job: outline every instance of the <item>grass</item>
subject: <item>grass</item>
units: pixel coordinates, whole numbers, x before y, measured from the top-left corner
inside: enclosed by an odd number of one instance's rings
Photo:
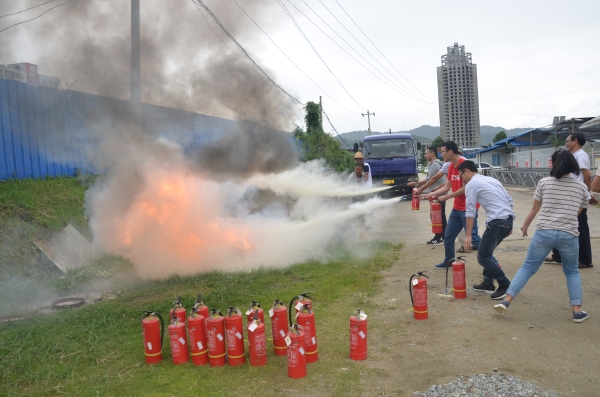
[[[358,307],[368,312],[375,307],[370,298],[378,291],[379,271],[390,266],[399,247],[386,244],[377,244],[377,255],[369,259],[356,260],[348,256],[331,263],[310,262],[279,269],[259,269],[246,272],[212,272],[188,277],[174,276],[163,281],[142,282],[124,291],[117,299],[52,315],[39,315],[24,321],[0,324],[0,384],[12,386],[1,390],[1,395],[119,395],[282,395],[295,394],[360,395],[360,374],[368,372],[362,364],[349,359],[349,316]],[[239,306],[244,312],[252,300],[260,301],[266,311],[274,299],[288,300],[304,291],[316,291],[315,307],[320,360],[309,366],[307,378],[299,380],[287,379],[286,357],[277,357],[269,350],[269,365],[258,368],[249,366],[216,368],[195,366],[191,364],[176,366],[170,362],[168,345],[163,349],[164,359],[160,365],[146,366],[144,360],[139,309],[151,309],[166,314],[176,296],[181,295],[187,309],[191,306],[198,293],[202,293],[207,304],[223,311],[230,305]],[[270,335],[270,323],[267,319],[267,335]]]

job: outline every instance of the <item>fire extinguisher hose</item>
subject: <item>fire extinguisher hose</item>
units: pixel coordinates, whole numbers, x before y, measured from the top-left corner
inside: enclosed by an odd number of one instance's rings
[[[288,313],[289,321],[289,325],[291,328],[292,324],[292,314],[291,316],[293,304],[297,300],[302,300],[305,298],[310,298],[308,299],[313,300],[315,299],[308,294],[314,294],[314,292],[306,292],[294,297],[290,302]]]

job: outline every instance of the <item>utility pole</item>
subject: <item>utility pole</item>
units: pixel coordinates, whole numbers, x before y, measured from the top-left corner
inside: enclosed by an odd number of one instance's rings
[[[322,96],[319,97],[320,113],[320,118],[321,130],[323,130],[324,132],[323,123],[323,113],[322,100]]]
[[[132,107],[138,126],[141,126],[141,72],[140,31],[140,0],[131,0],[131,101]]]
[[[369,113],[369,110],[367,110],[366,116],[367,114],[368,120],[368,135],[371,135],[370,118],[370,114],[371,115],[375,116],[375,113]],[[362,114],[363,118],[365,115],[365,114]]]

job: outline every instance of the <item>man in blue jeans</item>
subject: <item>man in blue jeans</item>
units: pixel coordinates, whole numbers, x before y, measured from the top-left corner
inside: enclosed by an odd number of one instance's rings
[[[452,263],[455,257],[455,241],[461,230],[466,229],[466,221],[465,217],[466,205],[463,182],[458,172],[458,165],[467,160],[460,155],[456,143],[452,141],[446,141],[442,146],[441,151],[443,160],[449,164],[446,184],[433,192],[429,193],[424,197],[429,198],[433,196],[439,197],[439,201],[445,201],[454,197],[454,203],[453,208],[448,219],[444,236],[445,258],[440,264],[434,265],[435,269],[445,269],[452,266]],[[479,248],[480,239],[478,235],[477,223],[475,222],[471,232],[472,236],[472,243],[475,249]],[[446,195],[442,195],[451,189],[452,193]],[[477,218],[477,213],[475,213],[475,221]]]
[[[504,298],[507,290],[510,285],[510,281],[499,266],[493,255],[495,248],[508,236],[512,233],[513,221],[516,217],[512,208],[514,204],[512,198],[507,192],[499,181],[490,177],[479,175],[476,165],[468,160],[463,162],[457,167],[462,179],[466,185],[465,191],[466,203],[466,236],[464,244],[465,252],[469,252],[472,247],[471,231],[476,220],[476,204],[479,203],[487,213],[486,228],[479,245],[477,258],[479,263],[484,269],[483,273],[484,279],[481,284],[473,286],[473,290],[491,293],[491,298],[496,300]],[[498,290],[494,286],[494,280],[498,281]]]

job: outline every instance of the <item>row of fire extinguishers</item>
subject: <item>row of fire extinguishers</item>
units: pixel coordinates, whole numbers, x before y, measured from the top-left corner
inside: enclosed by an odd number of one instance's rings
[[[427,288],[428,284],[427,280],[429,277],[425,275],[425,270],[412,275],[409,281],[409,291],[413,308],[408,310],[413,312],[415,320],[424,320],[428,319],[428,292]],[[463,257],[458,257],[453,259],[452,265],[453,295],[454,299],[465,299],[467,296],[465,261]],[[446,281],[444,294],[440,294],[441,296],[452,297],[449,293],[448,286],[448,275],[449,267],[446,267]]]
[[[419,272],[411,276],[409,283],[409,290],[411,298],[413,315],[416,320],[423,320],[428,319],[428,307],[427,280],[428,276],[424,275],[425,272]],[[465,262],[462,257],[454,258],[452,265],[454,298],[458,299],[462,299],[466,298],[466,283]],[[430,199],[430,213],[432,233],[439,234],[443,233],[442,226],[442,213],[441,204],[435,196]],[[420,206],[420,197],[416,193],[417,189],[414,188],[412,194],[412,210],[419,210]],[[447,266],[446,271],[446,287],[443,296],[448,296],[448,272],[449,268]]]
[[[245,365],[244,328],[242,322],[242,314],[239,309],[230,306],[226,316],[216,309],[208,309],[199,294],[188,318],[180,297],[174,302],[174,306],[169,312],[170,324],[168,328],[172,359],[174,364],[188,363],[190,355],[193,364],[197,365],[224,366],[228,361],[231,366]],[[312,307],[311,293],[303,293],[290,300],[289,309],[277,298],[269,312],[271,322],[273,347],[275,356],[288,356],[288,377],[293,378],[302,378],[306,376],[306,364],[316,362],[318,358],[318,350],[315,317]],[[267,342],[263,310],[258,302],[252,301],[250,307],[245,313],[247,317],[246,335],[249,346],[250,366],[267,365]],[[143,336],[146,364],[156,364],[162,361],[162,348],[164,336],[164,322],[159,313],[147,310],[141,310],[145,313],[142,319]],[[350,318],[350,358],[357,360],[367,359],[367,315],[358,309]],[[292,320],[292,310],[296,313]]]

